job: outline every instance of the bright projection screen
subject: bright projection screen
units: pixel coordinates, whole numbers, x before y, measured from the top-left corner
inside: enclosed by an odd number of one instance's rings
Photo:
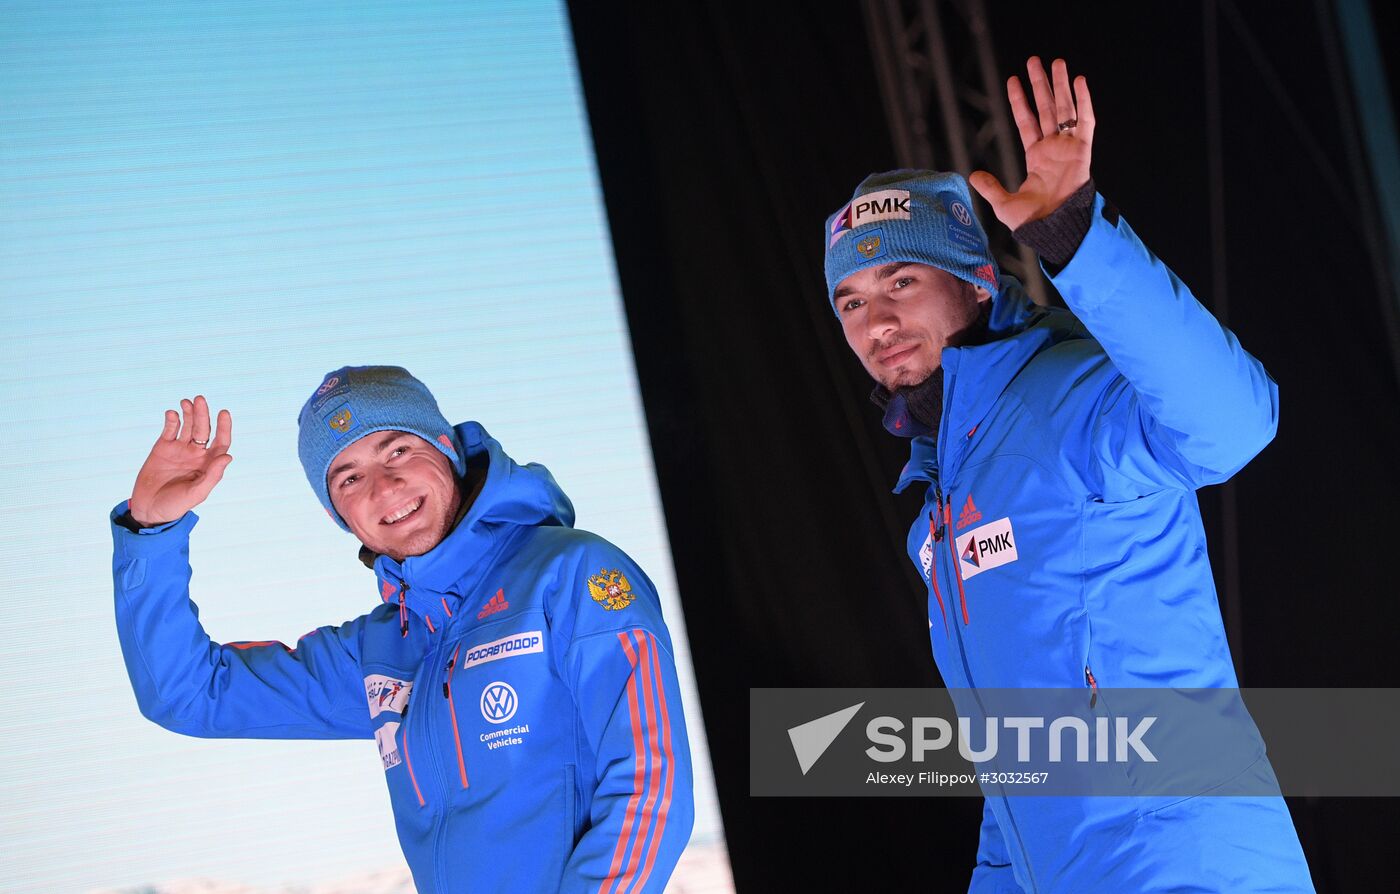
[[[233,465],[200,514],[192,541],[193,597],[214,640],[294,640],[309,629],[370,611],[378,601],[373,575],[356,561],[356,541],[328,521],[297,465],[295,414],[325,372],[346,364],[403,364],[432,388],[451,423],[475,418],[519,461],[543,462],[576,504],[579,524],[625,548],[657,583],[676,647],[696,773],[697,826],[672,890],[732,890],[708,755],[565,7],[559,2],[142,2],[9,2],[0,9],[0,266],[4,355],[0,549],[6,569],[0,675],[14,695],[2,717],[0,891],[411,892],[374,741],[286,742],[184,739],[141,718],[128,685],[113,624],[107,512],[127,495],[166,410],[199,392],[234,415]]]

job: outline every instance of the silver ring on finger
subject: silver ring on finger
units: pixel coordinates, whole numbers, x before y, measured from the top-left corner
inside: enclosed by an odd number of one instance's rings
[[[196,439],[192,439],[193,443],[201,447],[207,447],[208,443],[208,439],[202,440]]]
[[[1059,122],[1057,125],[1057,133],[1063,133],[1077,127],[1078,122],[1076,118],[1072,118],[1065,121]]]

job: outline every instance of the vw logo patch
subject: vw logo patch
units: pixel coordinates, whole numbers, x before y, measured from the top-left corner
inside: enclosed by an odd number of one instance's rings
[[[480,707],[483,717],[488,721],[499,724],[510,720],[516,712],[518,705],[517,693],[508,683],[497,681],[489,684],[483,690],[480,701]]]

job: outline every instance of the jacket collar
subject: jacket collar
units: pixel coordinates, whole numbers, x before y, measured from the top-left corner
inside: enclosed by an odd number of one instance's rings
[[[455,427],[466,453],[467,475],[464,481],[464,506],[453,529],[429,552],[400,561],[362,549],[362,561],[370,556],[379,584],[380,599],[387,603],[402,603],[403,610],[421,617],[430,630],[441,630],[448,619],[490,597],[477,584],[494,566],[501,549],[523,528],[550,525],[572,527],[574,509],[547,469],[537,464],[517,465],[478,423],[468,421]]]

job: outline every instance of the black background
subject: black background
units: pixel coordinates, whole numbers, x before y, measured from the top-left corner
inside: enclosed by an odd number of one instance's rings
[[[924,589],[903,552],[905,531],[922,498],[889,494],[908,445],[885,434],[867,397],[870,385],[825,304],[817,230],[866,173],[897,167],[858,4],[570,4],[573,28],[736,880],[740,890],[965,890],[974,857],[982,804],[976,799],[756,799],[748,797],[747,690],[759,686],[920,686],[940,683],[929,656]],[[1233,643],[1243,686],[1400,686],[1393,644],[1400,620],[1392,571],[1400,397],[1381,314],[1384,296],[1363,236],[1369,224],[1355,195],[1346,75],[1327,63],[1335,28],[1326,2],[1236,3],[1219,17],[1228,323],[1279,383],[1282,409],[1278,438],[1236,478],[1243,639]],[[1190,3],[1078,4],[987,3],[1001,72],[1021,74],[1027,55],[1062,56],[1090,81],[1098,117],[1093,176],[1148,245],[1209,304],[1213,295],[1203,5]],[[1387,843],[1400,809],[1388,799],[1289,799],[1319,892],[1387,890],[1400,875],[1400,856]],[[1223,572],[1219,489],[1201,492],[1219,582]],[[1376,7],[1382,54],[1394,55],[1393,11]]]

